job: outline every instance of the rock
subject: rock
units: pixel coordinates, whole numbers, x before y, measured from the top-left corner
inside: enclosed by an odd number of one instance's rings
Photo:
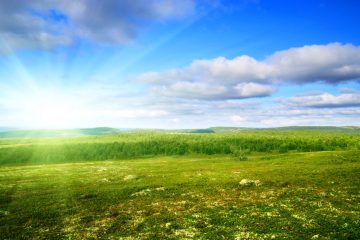
[[[260,181],[258,180],[243,179],[238,183],[242,186],[258,186],[260,185]]]
[[[123,178],[124,181],[128,181],[136,178],[136,176],[134,175],[128,175]]]

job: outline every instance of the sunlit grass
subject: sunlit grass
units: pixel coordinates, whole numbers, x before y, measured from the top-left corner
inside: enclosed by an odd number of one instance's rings
[[[267,153],[263,156],[269,156],[272,154],[291,152],[304,152],[346,150],[352,151],[360,150],[360,135],[356,134],[330,133],[297,131],[286,132],[264,131],[247,131],[236,133],[223,133],[201,134],[192,133],[154,132],[138,132],[104,135],[106,136],[42,139],[22,139],[0,140],[0,165],[9,164],[38,164],[53,163],[82,162],[98,160],[114,160],[134,158],[158,156],[203,155],[225,154],[232,155],[238,155],[240,150],[247,154],[260,154]]]
[[[38,239],[157,239],[161,238],[176,239],[280,239],[309,238],[342,239],[359,239],[359,207],[360,166],[358,152],[325,152],[273,154],[254,154],[246,161],[238,161],[229,156],[206,156],[158,157],[116,161],[95,161],[91,162],[24,166],[4,166],[0,168],[0,230],[2,238],[7,239],[33,238]],[[244,185],[238,184],[244,179],[260,181],[258,185]]]

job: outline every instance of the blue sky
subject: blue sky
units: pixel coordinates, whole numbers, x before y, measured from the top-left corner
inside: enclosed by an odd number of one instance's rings
[[[0,126],[23,128],[64,128],[105,126],[129,128],[200,128],[216,126],[268,127],[296,125],[357,125],[360,114],[360,28],[359,1],[286,1],[242,0],[236,1],[214,0],[158,0],[110,0],[106,1],[78,0],[72,2],[39,0],[5,0],[0,3]]]

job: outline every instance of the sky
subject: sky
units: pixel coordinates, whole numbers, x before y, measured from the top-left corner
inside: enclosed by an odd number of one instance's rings
[[[120,128],[204,128],[214,126],[260,127],[300,126],[359,126],[360,108],[360,1],[340,0],[239,0],[235,1],[225,0],[75,0],[71,1],[53,0],[2,0],[0,4],[0,127],[25,128],[78,128],[106,126]]]

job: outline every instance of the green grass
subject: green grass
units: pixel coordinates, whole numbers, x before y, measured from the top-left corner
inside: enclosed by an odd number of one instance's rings
[[[286,132],[266,131],[257,131],[200,134],[196,133],[152,132],[127,133],[102,136],[52,139],[6,139],[0,140],[0,165],[27,164],[37,164],[79,162],[99,160],[107,160],[111,159],[115,160],[153,156],[172,156],[202,154],[210,155],[223,154],[237,154],[240,148],[247,153],[265,153],[308,152],[323,151],[346,150],[360,150],[360,135],[328,132],[290,131]]]
[[[142,158],[121,160],[91,161],[72,163],[17,165],[4,165],[0,167],[0,239],[7,239],[360,239],[360,155],[358,151],[340,150],[317,152],[254,152],[248,155],[248,161],[238,161],[230,155],[211,155],[187,154],[183,156],[157,156]],[[242,179],[259,180],[259,184],[241,185]]]

